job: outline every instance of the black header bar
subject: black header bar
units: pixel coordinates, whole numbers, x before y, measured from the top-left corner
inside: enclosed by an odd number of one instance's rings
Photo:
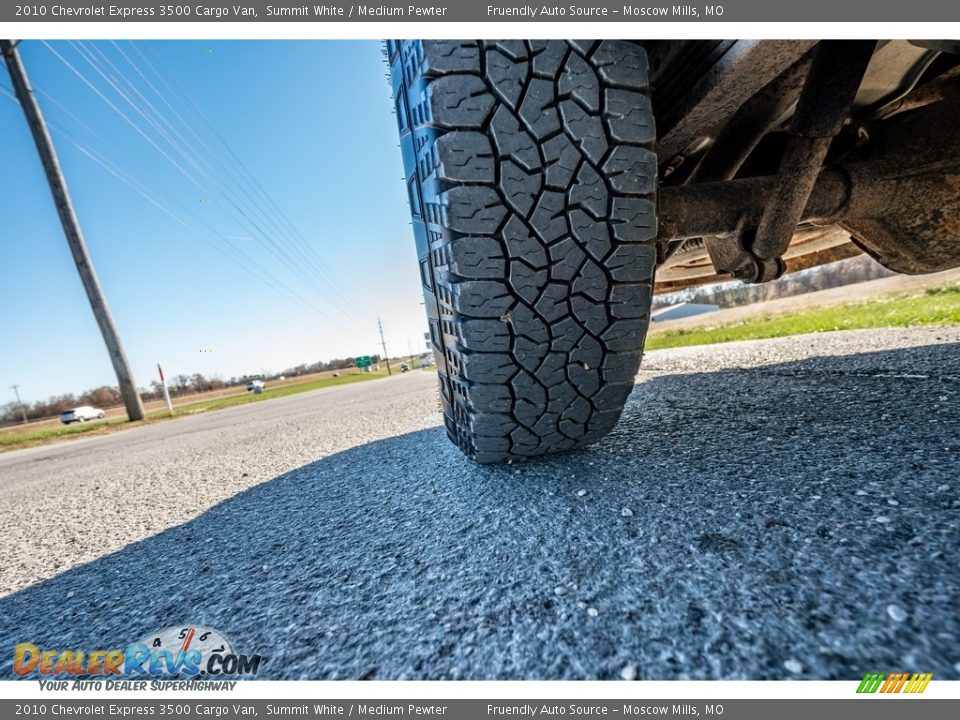
[[[280,0],[243,0],[236,4],[229,2],[187,2],[147,0],[38,0],[24,3],[1,3],[0,22],[445,22],[605,22],[622,23],[673,22],[698,23],[721,22],[960,22],[960,3],[955,0],[805,0],[801,2],[775,2],[771,0],[727,0],[718,3],[671,4],[646,0],[591,0],[576,2],[543,3],[506,0],[490,3],[474,0],[443,2],[439,0],[419,0],[397,3],[362,3],[324,2],[297,4]]]

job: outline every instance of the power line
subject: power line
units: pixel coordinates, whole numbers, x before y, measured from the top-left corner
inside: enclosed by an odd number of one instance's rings
[[[208,161],[170,124],[132,83],[98,48],[93,48],[119,77],[111,78],[100,68],[92,52],[78,43],[73,43],[78,53],[111,88],[146,121],[151,128],[188,164],[204,179],[213,185],[220,194],[242,219],[241,224],[246,224],[247,230],[256,236],[260,236],[275,252],[275,256],[292,272],[309,286],[315,289],[324,285],[323,279],[309,277],[304,267],[304,260],[302,253],[299,258],[292,256],[290,249],[282,247],[280,243],[261,227],[254,216],[258,214],[249,208],[243,208],[244,201],[238,198],[222,183],[215,177],[215,171]],[[338,306],[342,313],[349,316],[356,310],[347,306],[334,295],[332,300],[324,295],[326,301]],[[136,102],[119,87],[119,82],[123,82],[139,96],[141,102]],[[190,178],[193,183],[200,187],[196,180]],[[161,126],[161,122],[168,127],[168,131]],[[209,148],[198,137],[209,153]],[[151,111],[160,121],[150,115]],[[196,135],[187,124],[191,134]],[[183,171],[176,162],[174,166]],[[249,199],[249,194],[241,187]],[[215,161],[217,157],[210,153]]]
[[[321,283],[328,282],[332,276],[328,270],[324,273],[311,256],[294,242],[289,242],[289,233],[276,222],[264,209],[260,202],[243,184],[235,180],[235,173],[229,170],[210,147],[184,118],[172,106],[163,95],[157,95],[174,114],[196,140],[209,157],[226,175],[253,206],[260,218],[270,225],[278,232],[279,236],[288,238],[288,249],[296,254],[298,261],[305,264],[312,271],[317,273],[317,278]],[[215,172],[208,161],[166,120],[146,98],[129,78],[113,64],[100,49],[92,45],[90,46],[149,107],[159,118],[196,156],[202,160],[210,172]],[[157,94],[156,88],[143,73],[115,43],[113,43],[132,67],[147,83]],[[354,310],[341,303],[341,309],[348,314]],[[196,105],[186,96],[191,105]]]
[[[168,73],[171,82],[179,88],[179,96],[186,101],[185,105],[192,107],[194,114],[205,124],[212,134],[224,148],[239,169],[241,177],[245,177],[260,193],[280,218],[300,240],[306,252],[311,255],[323,270],[330,282],[336,285],[339,281],[338,277],[332,273],[299,230],[257,180],[240,158],[233,150],[199,106],[193,101],[175,78]],[[174,94],[178,93],[140,50],[138,46],[131,42],[131,45],[157,76]],[[163,63],[150,46],[146,45],[162,67]]]
[[[149,136],[145,131],[102,92],[80,71],[48,43],[41,41],[53,54],[116,113],[152,146],[188,180],[204,194],[208,191],[199,182]],[[228,197],[228,201],[247,221],[247,229],[263,237],[276,249],[276,245],[255,222],[251,221],[244,211]],[[295,261],[281,252],[279,256],[273,253],[281,263],[309,285],[311,284],[300,270]],[[179,154],[196,167],[189,154],[179,147],[167,137],[165,139],[174,149]],[[123,93],[118,91],[119,95],[150,123],[152,121]],[[353,329],[323,312],[326,319],[346,330]],[[87,56],[81,55],[89,63]],[[156,123],[152,122],[155,130]],[[99,74],[104,75],[98,70]]]
[[[331,320],[328,316],[303,297],[286,286],[258,262],[233,243],[225,236],[212,228],[193,213],[175,201],[178,206],[213,235],[223,240],[226,245],[246,261],[242,262],[215,243],[210,242],[204,233],[183,219],[154,197],[137,180],[114,165],[87,146],[78,141],[60,127],[50,124],[54,129],[83,154],[98,164],[115,177],[126,184],[144,199],[228,258],[251,275],[299,306],[325,320]]]
[[[221,239],[234,252],[242,257],[243,261],[207,238],[202,232],[171,210],[150,193],[150,188],[108,160],[94,149],[78,140],[68,130],[51,120],[48,125],[86,157],[99,165],[110,174],[128,186],[138,195],[236,264],[243,270],[303,309],[327,321],[332,319],[278,279],[258,262],[176,200],[158,188],[152,188],[153,192],[165,195],[184,212],[214,236]],[[120,157],[130,162],[127,157],[85,124],[64,106],[42,89],[35,87],[35,91],[41,93],[74,119],[79,125],[97,138]],[[15,104],[20,102],[0,83],[0,87]],[[360,334],[352,329],[351,334],[356,338],[361,338]]]

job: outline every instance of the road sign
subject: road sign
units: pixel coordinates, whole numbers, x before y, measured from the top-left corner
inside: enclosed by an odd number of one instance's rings
[[[355,363],[356,367],[361,368],[369,367],[372,363],[372,359],[371,356],[360,356],[355,359]]]

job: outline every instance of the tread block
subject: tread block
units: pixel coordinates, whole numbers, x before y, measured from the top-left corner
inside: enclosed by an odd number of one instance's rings
[[[569,214],[569,222],[572,234],[579,242],[582,247],[595,259],[602,262],[611,250],[612,246],[609,226],[605,223],[598,222],[580,209],[574,209]]]
[[[610,302],[609,306],[611,315],[617,318],[638,318],[647,316],[652,299],[652,289],[648,283],[624,283],[611,286],[609,298]]]
[[[605,264],[612,278],[619,282],[650,282],[653,278],[656,262],[656,247],[652,244],[645,244],[631,243],[618,245],[607,257]]]
[[[524,337],[535,343],[546,345],[550,339],[550,328],[530,307],[520,303],[509,312],[508,319],[515,335]]]
[[[500,245],[495,239],[488,237],[464,237],[453,241],[449,248],[449,259],[447,267],[450,272],[462,277],[472,279],[498,279],[503,277],[505,264]]]
[[[604,112],[612,140],[630,143],[649,143],[655,140],[656,136],[649,96],[643,93],[619,89],[605,91]]]
[[[455,310],[466,316],[477,318],[498,318],[504,315],[515,301],[513,295],[504,282],[485,280],[471,280],[453,284],[453,306]]]
[[[541,78],[532,78],[519,108],[519,115],[526,127],[538,140],[561,129],[560,119],[556,109],[556,97],[554,84]]]
[[[570,353],[571,367],[581,367],[585,370],[592,371],[599,367],[602,363],[605,351],[599,342],[593,337],[589,335],[584,335],[579,341],[576,346]]]
[[[510,207],[523,216],[528,215],[541,189],[542,179],[541,172],[529,172],[509,159],[500,164],[500,190],[505,200]]]
[[[607,297],[609,282],[607,276],[597,263],[590,259],[586,259],[583,263],[577,276],[572,285],[572,292],[583,295],[595,301],[602,301]]]
[[[495,111],[491,122],[490,131],[493,144],[500,158],[509,158],[528,171],[533,171],[541,168],[541,160],[537,145],[533,139],[521,126],[518,120],[504,105]]]
[[[566,135],[558,135],[546,141],[543,145],[543,151],[547,166],[545,177],[545,184],[551,188],[564,190],[568,187],[582,160],[582,156],[580,152]]]
[[[476,383],[491,384],[499,384],[506,383],[516,371],[514,359],[507,353],[476,352],[478,353],[467,353],[462,356],[462,374],[465,379]]]
[[[510,333],[505,323],[498,319],[466,319],[456,324],[456,333],[458,341],[463,348],[468,350],[492,352],[509,352],[511,344],[511,338]]]
[[[532,70],[541,76],[555,77],[562,66],[566,57],[570,50],[568,45],[561,41],[552,40],[548,41],[542,40],[531,40],[529,44],[533,53]]]
[[[534,305],[541,317],[548,322],[552,323],[564,316],[567,312],[568,293],[567,286],[561,283],[550,282],[545,287],[540,297]]]
[[[568,283],[576,277],[587,256],[569,236],[550,246],[549,251],[551,261],[550,276],[552,280],[564,281]]]
[[[551,326],[551,332],[552,339],[550,345],[550,350],[568,353],[575,347],[577,342],[584,336],[584,329],[571,317],[567,317]]]
[[[638,318],[631,320],[620,320],[611,324],[602,333],[602,338],[607,348],[614,351],[639,351],[643,346],[648,325],[648,318]]]
[[[507,212],[501,201],[500,197],[494,188],[485,186],[455,186],[441,195],[442,207],[444,208],[443,221],[446,226],[459,233],[480,234],[492,235],[496,231]]]
[[[509,279],[514,290],[525,302],[535,303],[542,292],[549,278],[548,269],[533,269],[524,262],[519,260],[510,262]]]
[[[480,51],[479,44],[474,41],[436,40],[425,40],[420,42],[422,56],[421,73],[426,77],[438,76],[453,73],[471,72],[480,73]]]
[[[428,86],[428,101],[430,112],[430,121],[436,126],[453,130],[458,129],[478,129],[484,125],[496,102],[494,96],[488,91],[483,79],[474,75],[446,75],[431,82]]]
[[[576,181],[569,193],[568,200],[570,204],[586,209],[593,218],[602,218],[607,214],[608,206],[608,192],[605,184],[597,172],[589,164],[583,163],[577,175]]]
[[[485,54],[486,75],[495,89],[494,91],[510,108],[515,110],[525,87],[530,64],[524,59],[514,60],[507,53],[500,51],[499,44],[493,49],[488,49]]]
[[[609,147],[603,127],[603,122],[600,116],[588,114],[580,105],[570,99],[560,102],[560,110],[564,123],[565,129],[582,153],[595,164],[600,164]]]
[[[563,194],[551,191],[544,191],[541,195],[536,207],[530,219],[531,224],[534,230],[545,243],[550,243],[567,234],[567,225],[565,213],[566,207],[566,201]]]
[[[494,156],[490,141],[486,135],[478,132],[456,131],[442,135],[438,138],[435,145],[438,161],[436,171],[438,179],[456,183],[492,183],[495,179],[496,174]]]
[[[563,73],[560,77],[558,87],[561,95],[572,97],[588,110],[594,113],[600,112],[600,88],[595,72],[580,54],[573,53],[568,56]]]
[[[645,242],[653,239],[657,236],[656,208],[653,202],[647,198],[627,197],[615,197],[612,202],[611,222],[614,237],[624,242]]]
[[[606,303],[594,301],[581,295],[574,295],[569,301],[574,317],[593,334],[601,334],[610,323]]]
[[[508,57],[514,60],[524,60],[530,57],[527,45],[523,40],[497,40],[490,42],[486,42],[485,45],[491,48],[496,48]]]
[[[547,346],[542,343],[535,342],[526,337],[520,336],[515,339],[512,348],[512,353],[518,364],[528,371],[534,372],[542,362],[548,350]]]
[[[624,382],[633,383],[639,369],[639,358],[635,353],[627,352],[622,353],[610,353],[604,359],[601,366],[601,372],[604,382],[620,383]]]
[[[508,221],[503,231],[503,238],[507,248],[510,258],[522,258],[524,263],[535,268],[546,268],[548,261],[546,250],[543,244],[531,234],[528,228],[515,214]]]
[[[567,375],[571,383],[577,387],[581,393],[587,396],[591,396],[595,394],[600,386],[600,380],[599,371],[595,370],[587,369],[581,364],[574,363],[568,366]]]
[[[603,166],[605,172],[614,191],[620,193],[630,195],[648,195],[655,190],[657,174],[657,162],[655,153],[646,148],[629,145],[622,145],[613,149]]]
[[[476,384],[469,389],[469,404],[472,409],[478,412],[491,413],[508,413],[512,410],[513,400],[507,385],[489,384]]]
[[[644,90],[648,88],[648,65],[646,53],[634,43],[616,40],[603,40],[594,52],[591,59],[601,80],[610,86],[636,90]]]

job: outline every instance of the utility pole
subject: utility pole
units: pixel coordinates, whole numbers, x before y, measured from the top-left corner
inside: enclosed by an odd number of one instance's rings
[[[64,232],[84,287],[113,365],[129,420],[143,420],[144,409],[124,351],[81,232],[53,144],[29,82],[15,42],[11,40],[0,40],[0,47],[18,100],[23,110],[41,160]]]
[[[382,321],[378,316],[378,326],[384,358],[385,359],[388,372],[388,375],[393,375],[390,367],[389,358],[387,354],[387,350],[384,337]]]
[[[22,418],[22,423],[25,424],[28,422],[26,413],[26,409],[21,400],[18,391],[19,385],[15,384],[10,386],[14,391],[16,398],[17,404],[21,412]]]
[[[164,372],[160,364],[158,362],[157,366],[161,383],[166,406],[171,416],[174,412]]]

